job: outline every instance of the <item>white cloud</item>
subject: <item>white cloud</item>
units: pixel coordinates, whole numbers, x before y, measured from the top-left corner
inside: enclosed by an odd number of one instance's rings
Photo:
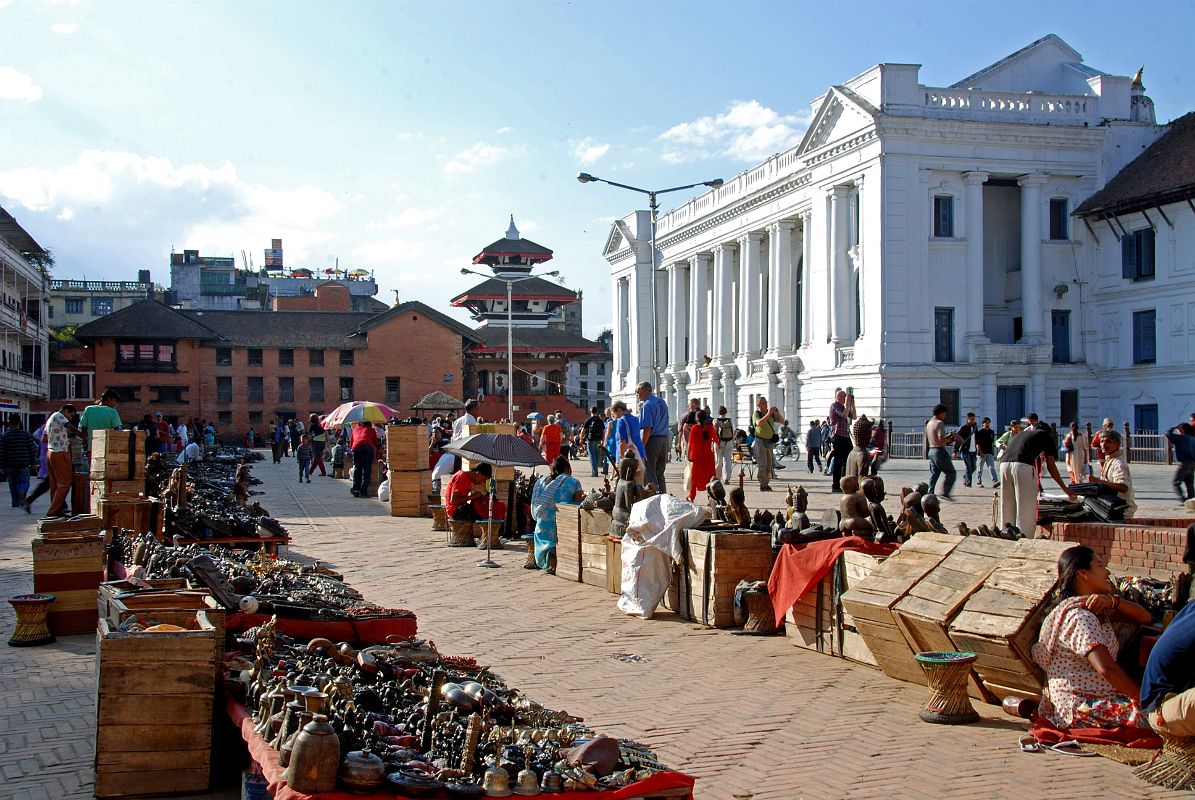
[[[610,148],[610,144],[595,145],[588,136],[584,139],[571,142],[574,154],[580,163],[584,165],[589,165],[594,163],[608,152]]]
[[[93,150],[82,152],[75,162],[51,169],[25,168],[0,173],[0,195],[46,217],[47,239],[62,244],[54,249],[69,253],[115,253],[125,260],[132,251],[168,251],[171,246],[195,248],[216,255],[226,255],[244,249],[257,253],[274,237],[283,237],[288,260],[296,266],[313,256],[313,246],[333,237],[324,227],[341,206],[326,190],[310,184],[284,189],[244,181],[229,162],[214,167],[202,164],[174,165],[169,159],[126,152]]]
[[[31,77],[11,67],[0,67],[0,99],[27,102],[33,102],[41,99],[43,92],[40,86],[36,85]]]
[[[797,143],[810,121],[807,115],[782,115],[754,100],[733,102],[724,113],[676,125],[661,134],[657,139],[666,145],[662,159],[674,163],[703,159],[721,155],[748,162],[761,160]]]
[[[79,27],[77,23],[56,23],[51,26],[51,30],[53,33],[65,36],[69,36],[75,33]]]
[[[443,212],[443,208],[421,208],[409,207],[398,213],[389,215],[382,220],[370,223],[367,227],[372,230],[422,226],[438,218]]]
[[[6,8],[7,7],[11,4],[11,0],[0,0],[0,9]]]
[[[513,128],[509,126],[503,126],[493,132],[496,134],[501,135],[513,132]]]
[[[444,172],[451,174],[470,173],[480,168],[493,165],[509,158],[521,155],[523,151],[521,147],[507,147],[490,145],[483,142],[479,142],[465,150],[458,153],[447,162],[444,167]]]

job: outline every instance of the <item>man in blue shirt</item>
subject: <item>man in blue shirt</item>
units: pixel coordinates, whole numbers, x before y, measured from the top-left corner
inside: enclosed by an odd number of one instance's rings
[[[669,413],[665,401],[654,394],[652,385],[648,382],[641,382],[636,389],[636,394],[641,403],[639,418],[641,433],[646,453],[645,474],[645,482],[656,486],[657,493],[662,494],[666,493],[665,472],[669,456]]]
[[[1150,653],[1141,684],[1140,705],[1151,727],[1160,732],[1177,737],[1195,737],[1195,602],[1188,602],[1165,630]]]
[[[644,464],[646,460],[639,419],[629,411],[625,403],[621,401],[616,401],[610,409],[615,421],[613,434],[615,442],[615,457],[619,462],[624,456],[633,455],[638,462],[639,466],[637,482],[647,483],[642,478]]]

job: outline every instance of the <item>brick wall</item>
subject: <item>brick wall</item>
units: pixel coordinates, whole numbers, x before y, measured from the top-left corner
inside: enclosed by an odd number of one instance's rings
[[[314,311],[347,312],[352,310],[352,301],[348,287],[335,283],[318,286],[311,295],[289,296],[275,296],[272,301],[272,311]]]
[[[1090,547],[1105,560],[1117,575],[1147,575],[1168,580],[1174,573],[1188,570],[1182,558],[1186,541],[1186,525],[1195,522],[1192,518],[1177,518],[1155,519],[1150,518],[1132,522],[1150,522],[1148,525],[1112,523],[1075,522],[1071,523],[1053,523],[1049,528],[1049,538],[1082,544]]]
[[[180,340],[175,343],[175,371],[132,372],[116,370],[116,343],[112,340],[100,340],[94,345],[96,375],[94,391],[97,396],[109,387],[126,387],[136,396],[137,400],[117,402],[117,408],[125,425],[134,425],[147,413],[161,412],[170,419],[202,416],[198,408],[204,353],[195,340]],[[181,403],[160,401],[152,386],[175,386],[183,388]]]

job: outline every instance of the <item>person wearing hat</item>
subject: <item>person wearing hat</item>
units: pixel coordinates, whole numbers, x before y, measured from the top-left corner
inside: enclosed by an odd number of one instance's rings
[[[1104,434],[1108,431],[1115,429],[1115,424],[1112,418],[1104,418],[1101,429],[1095,432],[1092,437],[1090,445],[1101,464],[1101,472],[1103,458],[1102,441]]]

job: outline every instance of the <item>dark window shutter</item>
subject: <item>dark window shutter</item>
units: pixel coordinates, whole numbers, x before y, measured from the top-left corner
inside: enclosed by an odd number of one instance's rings
[[[1153,277],[1155,273],[1155,231],[1151,228],[1147,228],[1137,233],[1140,238],[1139,266],[1138,271],[1138,277]]]
[[[1136,238],[1134,234],[1127,234],[1121,238],[1122,252],[1122,278],[1132,280],[1136,275],[1137,271],[1136,244]]]

